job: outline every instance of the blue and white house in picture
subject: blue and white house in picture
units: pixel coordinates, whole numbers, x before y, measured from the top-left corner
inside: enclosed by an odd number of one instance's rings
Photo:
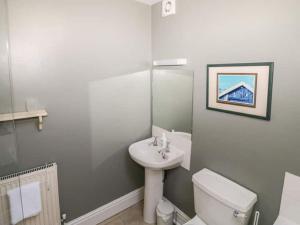
[[[212,110],[220,112],[233,114],[241,116],[246,116],[258,119],[261,119],[269,121],[271,118],[272,86],[273,84],[274,62],[258,62],[259,63],[211,64],[207,64],[207,86],[206,107],[208,110]]]
[[[256,103],[256,90],[257,78],[257,74],[243,74],[241,73],[237,74],[233,74],[219,73],[217,76],[217,102],[220,103],[236,105],[250,107],[254,107],[255,109]]]

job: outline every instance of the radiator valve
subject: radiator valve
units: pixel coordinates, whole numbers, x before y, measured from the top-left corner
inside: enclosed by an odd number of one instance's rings
[[[61,216],[61,224],[64,225],[67,219],[67,214],[65,213],[64,212]]]

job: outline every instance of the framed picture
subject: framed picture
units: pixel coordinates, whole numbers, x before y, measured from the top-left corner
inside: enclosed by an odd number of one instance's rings
[[[259,119],[270,120],[271,116],[272,87],[273,79],[274,62],[265,62],[263,63],[250,63],[228,64],[213,64],[207,65],[207,109],[212,110],[257,118]]]

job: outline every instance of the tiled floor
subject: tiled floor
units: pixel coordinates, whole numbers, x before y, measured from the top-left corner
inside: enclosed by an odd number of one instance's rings
[[[97,225],[149,225],[143,221],[143,214],[142,216],[143,210],[143,202],[139,203],[114,216],[103,222]]]

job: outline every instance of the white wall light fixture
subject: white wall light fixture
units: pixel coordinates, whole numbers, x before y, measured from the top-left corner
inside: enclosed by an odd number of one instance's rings
[[[176,14],[176,0],[163,0],[162,3],[162,15],[163,17],[167,17],[167,16]]]
[[[153,61],[153,66],[182,66],[187,65],[187,59],[185,58],[179,58],[177,59],[171,59],[157,60]]]

